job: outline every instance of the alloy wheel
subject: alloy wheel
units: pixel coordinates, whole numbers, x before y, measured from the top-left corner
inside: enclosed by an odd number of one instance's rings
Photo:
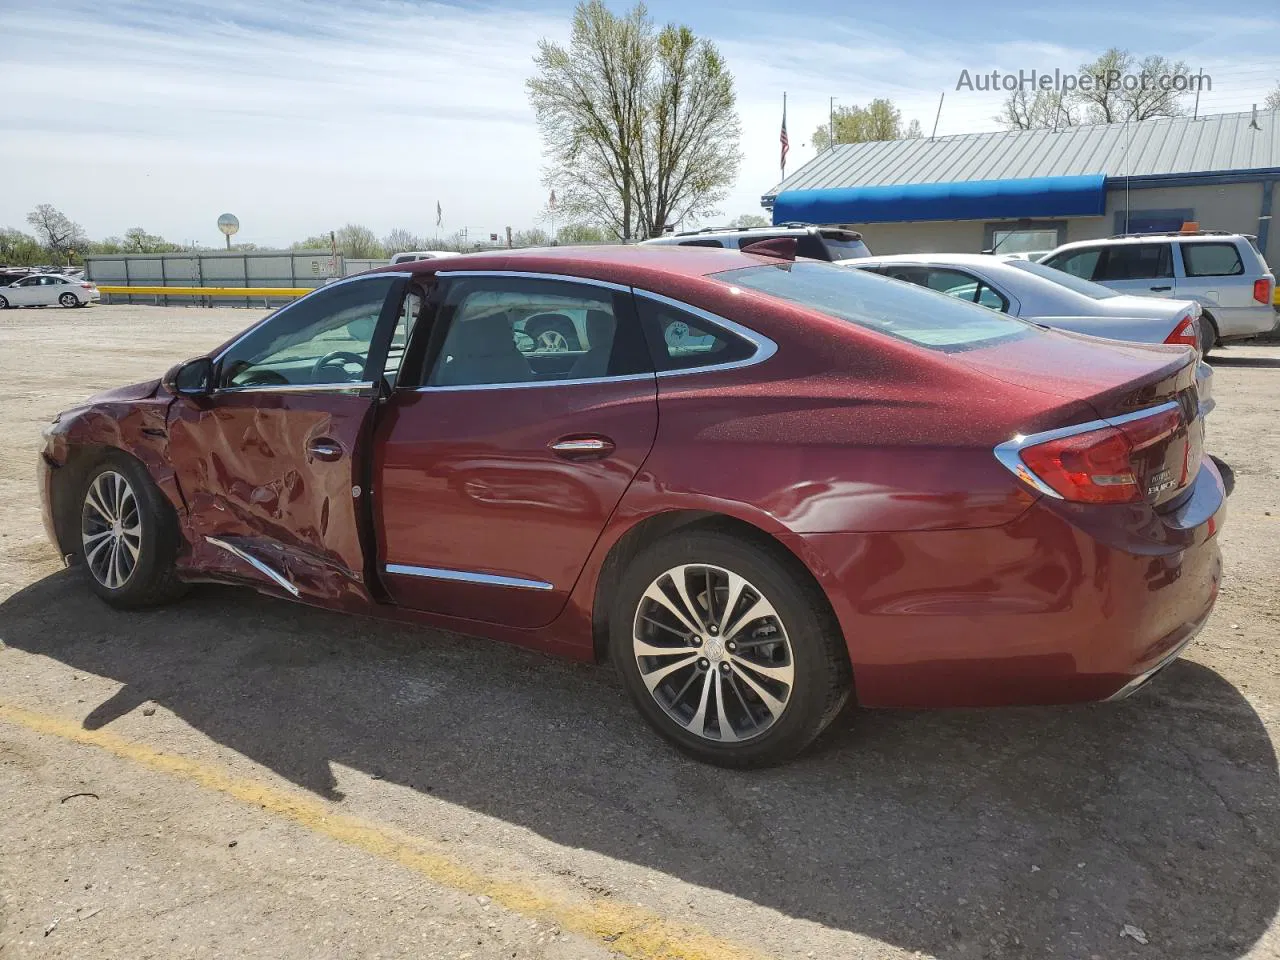
[[[95,478],[87,490],[82,510],[82,549],[86,564],[94,578],[102,585],[113,590],[121,588],[131,577],[138,563],[142,532],[139,504],[134,491],[124,476],[114,471],[104,471]]]
[[[79,303],[78,299],[74,293],[67,292],[61,295],[59,299],[60,304],[64,307],[69,308],[77,306]]]
[[[559,330],[549,329],[540,333],[536,339],[537,349],[548,352],[569,352],[569,345],[566,337]]]
[[[632,627],[633,648],[642,681],[654,699],[671,718],[697,737],[716,742],[741,742],[761,735],[780,719],[788,705],[794,685],[795,670],[791,644],[779,614],[762,592],[740,575],[716,565],[688,564],[666,570],[647,587],[638,605]]]

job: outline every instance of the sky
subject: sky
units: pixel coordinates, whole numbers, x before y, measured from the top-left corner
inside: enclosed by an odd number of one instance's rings
[[[404,0],[84,0],[0,0],[0,82],[7,93],[0,124],[0,225],[27,229],[24,216],[39,202],[53,203],[97,238],[138,226],[174,241],[218,245],[217,216],[230,211],[241,221],[240,241],[281,246],[355,221],[382,235],[399,226],[428,237],[466,228],[470,237],[533,226],[547,200],[540,139],[524,89],[539,39],[568,40],[573,2],[558,0],[483,3]],[[961,6],[940,0],[864,4],[819,0],[793,5],[764,0],[650,0],[649,10],[656,22],[683,22],[721,48],[735,77],[744,158],[737,181],[721,208],[725,219],[761,211],[759,199],[779,181],[779,131],[784,90],[788,96],[789,173],[813,156],[810,137],[827,118],[829,96],[845,106],[888,96],[929,134],[937,115],[937,135],[995,130],[1001,94],[955,89],[961,72],[1073,69],[1111,45],[1183,59],[1212,76],[1213,90],[1201,95],[1200,113],[1247,111],[1280,81],[1280,6],[1272,0],[1238,0],[1221,8],[1202,3],[1080,0],[1038,8],[1025,0]],[[437,202],[443,213],[443,229],[434,227]]]

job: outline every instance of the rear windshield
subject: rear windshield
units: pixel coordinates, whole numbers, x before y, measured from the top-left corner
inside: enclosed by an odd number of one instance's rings
[[[854,239],[828,235],[823,235],[823,240],[830,253],[830,260],[838,260],[869,257],[872,253],[866,244],[860,239]]]
[[[922,346],[945,350],[962,349],[1026,335],[1037,329],[1015,318],[914,285],[901,283],[863,271],[825,263],[788,261],[774,265],[747,267],[713,274],[721,282],[753,290]]]
[[[1010,266],[1041,277],[1096,300],[1103,300],[1122,295],[1116,291],[1097,283],[1040,263],[1027,260],[1011,259],[1005,262]]]

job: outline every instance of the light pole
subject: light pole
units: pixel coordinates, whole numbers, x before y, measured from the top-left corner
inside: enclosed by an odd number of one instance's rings
[[[829,148],[833,148],[835,144],[834,135],[834,97],[829,97]]]

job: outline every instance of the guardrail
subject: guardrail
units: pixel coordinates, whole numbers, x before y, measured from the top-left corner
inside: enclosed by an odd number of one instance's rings
[[[254,298],[262,297],[271,298],[297,298],[305,295],[317,288],[275,287],[238,287],[182,286],[100,285],[98,288],[101,293],[111,295],[172,296]]]

